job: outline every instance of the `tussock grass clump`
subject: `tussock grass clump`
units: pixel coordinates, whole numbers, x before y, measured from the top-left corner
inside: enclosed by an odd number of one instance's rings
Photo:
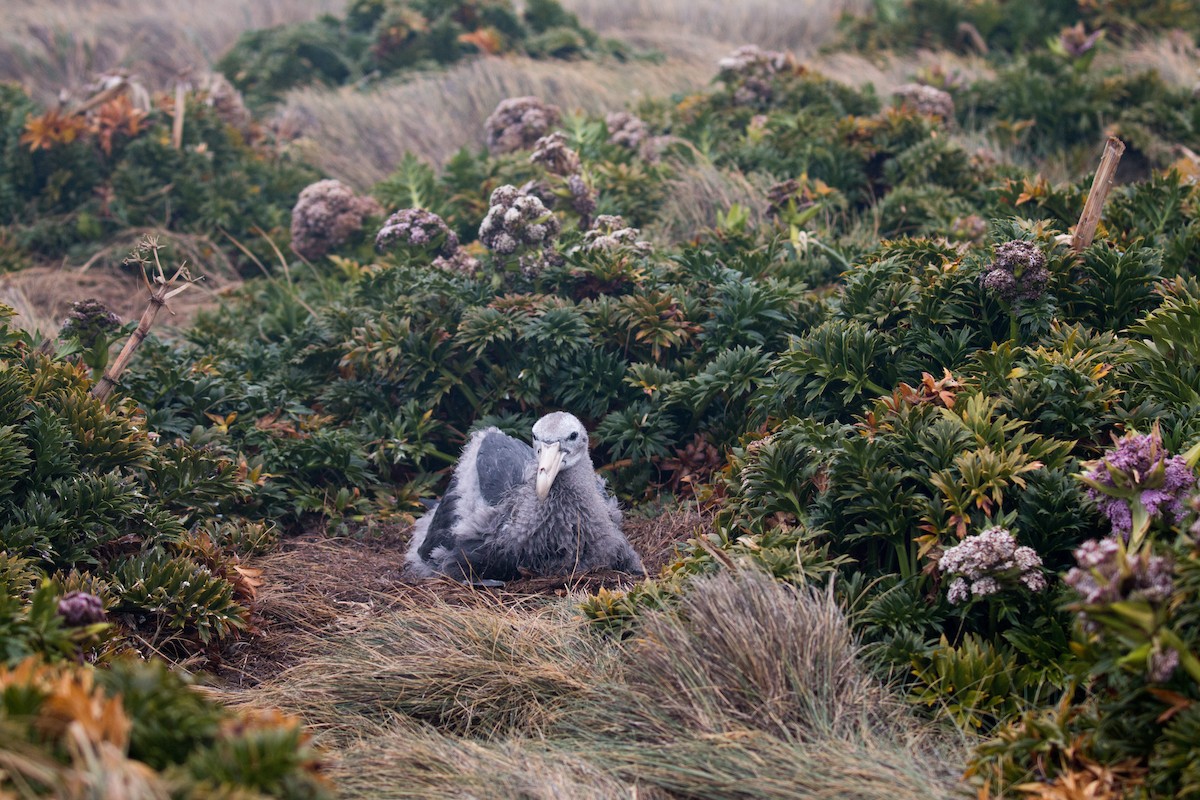
[[[701,582],[682,597],[677,614],[659,614],[649,619],[642,636],[635,640],[628,677],[637,695],[658,705],[658,711],[693,730],[714,735],[738,726],[766,731],[782,738],[809,741],[877,734],[881,728],[889,728],[896,709],[888,702],[885,690],[857,662],[858,649],[844,615],[831,593],[779,583],[763,573],[755,571],[735,575],[721,574]]]
[[[966,745],[910,715],[896,695],[866,671],[844,615],[830,592],[784,585],[756,570],[698,578],[674,608],[646,615],[636,638],[624,643],[597,635],[573,613],[578,598],[469,606],[412,597],[390,612],[320,642],[311,655],[257,690],[253,702],[280,706],[303,714],[327,746],[340,747],[333,776],[345,797],[645,798],[948,797],[958,792]]]
[[[457,739],[428,730],[414,731],[401,728],[347,751],[332,775],[344,797],[435,798],[493,798],[497,800],[593,800],[634,796],[646,800],[669,797],[663,792],[636,785],[612,776],[582,754],[552,748],[545,742],[522,740],[487,742]]]
[[[318,729],[358,733],[374,730],[380,722],[403,716],[459,735],[494,736],[503,733],[534,733],[542,730],[573,704],[602,702],[599,693],[607,663],[606,645],[581,634],[582,622],[565,616],[560,604],[542,608],[515,606],[459,607],[437,600],[430,605],[414,604],[362,622],[358,628],[315,647],[312,655],[261,688],[260,702],[296,710]]]

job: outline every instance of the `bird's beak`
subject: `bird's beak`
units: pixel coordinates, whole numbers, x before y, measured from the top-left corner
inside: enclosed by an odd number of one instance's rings
[[[536,492],[539,500],[545,500],[556,477],[562,465],[563,457],[559,443],[552,443],[544,446],[538,456],[538,466],[535,485]]]

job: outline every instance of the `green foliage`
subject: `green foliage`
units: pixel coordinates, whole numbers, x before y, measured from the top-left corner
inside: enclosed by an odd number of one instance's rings
[[[109,797],[118,779],[123,791],[138,791],[147,796],[208,797],[261,796],[307,800],[330,797],[329,789],[318,773],[319,761],[298,721],[276,714],[235,714],[202,695],[185,678],[159,663],[124,659],[103,670],[82,666],[51,666],[29,658],[13,668],[0,667],[0,727],[5,733],[0,755],[10,766],[0,777],[0,789],[15,797],[64,797],[84,790]],[[103,769],[97,772],[96,758],[103,758]]]
[[[5,632],[4,662],[11,664],[33,653],[50,658],[107,657],[127,634],[144,627],[148,642],[157,639],[151,630],[158,622],[201,643],[223,639],[246,626],[246,611],[235,598],[235,587],[224,574],[214,574],[180,548],[188,527],[225,511],[249,490],[229,460],[181,443],[157,446],[149,439],[138,411],[128,400],[99,401],[90,394],[89,369],[76,362],[51,360],[19,342],[7,353],[0,374],[0,446],[6,457],[0,463],[0,537],[4,568],[0,570],[0,629]],[[94,595],[111,616],[72,621],[58,604],[72,590]],[[12,330],[0,320],[0,338],[8,339]]]
[[[538,0],[527,4],[519,16],[510,0],[485,0],[481,2],[426,0],[357,0],[348,6],[344,19],[326,15],[314,20],[244,33],[216,66],[256,106],[277,102],[288,89],[310,84],[338,86],[365,78],[385,77],[411,70],[452,63],[474,54],[524,53],[535,58],[569,59],[595,56],[605,52],[624,53],[616,43],[602,41],[555,0]]]
[[[5,230],[2,243],[32,259],[86,258],[127,235],[128,228],[160,229],[170,251],[194,261],[204,251],[218,251],[223,262],[239,269],[252,266],[252,261],[226,237],[241,240],[260,261],[270,261],[271,247],[253,231],[265,231],[282,246],[286,243],[289,213],[299,191],[313,179],[314,173],[278,150],[261,129],[209,102],[209,94],[199,91],[185,94],[185,123],[179,148],[172,143],[173,101],[161,96],[146,110],[135,108],[125,94],[81,114],[39,109],[20,90],[6,86],[0,94],[0,226]]]

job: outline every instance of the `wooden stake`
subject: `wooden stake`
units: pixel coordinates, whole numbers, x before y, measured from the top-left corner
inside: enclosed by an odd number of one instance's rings
[[[1124,143],[1115,137],[1109,137],[1081,216],[1072,239],[1072,249],[1077,253],[1088,247],[1092,242],[1101,217],[1102,208],[1111,189],[1116,170],[1125,148]]]
[[[172,141],[174,149],[179,150],[182,146],[183,131],[185,111],[185,91],[183,83],[179,82],[176,87],[174,107],[174,114],[172,134]]]

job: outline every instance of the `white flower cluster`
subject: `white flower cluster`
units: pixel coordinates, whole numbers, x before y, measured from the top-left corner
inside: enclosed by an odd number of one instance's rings
[[[1047,585],[1040,556],[1030,547],[1018,546],[1012,534],[1004,528],[994,527],[974,536],[968,537],[957,545],[944,551],[938,563],[941,573],[958,575],[949,586],[947,598],[952,604],[958,604],[972,597],[982,597],[999,592],[1005,584],[1018,583],[1035,592],[1043,591]]]
[[[511,255],[522,247],[550,245],[559,232],[560,225],[558,220],[537,197],[521,193],[515,186],[506,185],[497,188],[491,195],[489,210],[479,229],[479,237],[482,243],[495,253],[502,255]]]
[[[901,99],[902,106],[910,108],[918,113],[938,117],[945,121],[952,121],[955,116],[955,107],[953,97],[947,92],[928,85],[916,83],[909,83],[898,87],[895,91],[895,95]]]
[[[650,243],[645,241],[639,241],[640,232],[638,228],[626,226],[622,217],[615,215],[601,215],[596,218],[593,228],[584,233],[582,249],[586,251],[609,251],[624,247],[630,247],[640,251],[648,251],[651,247]]]

